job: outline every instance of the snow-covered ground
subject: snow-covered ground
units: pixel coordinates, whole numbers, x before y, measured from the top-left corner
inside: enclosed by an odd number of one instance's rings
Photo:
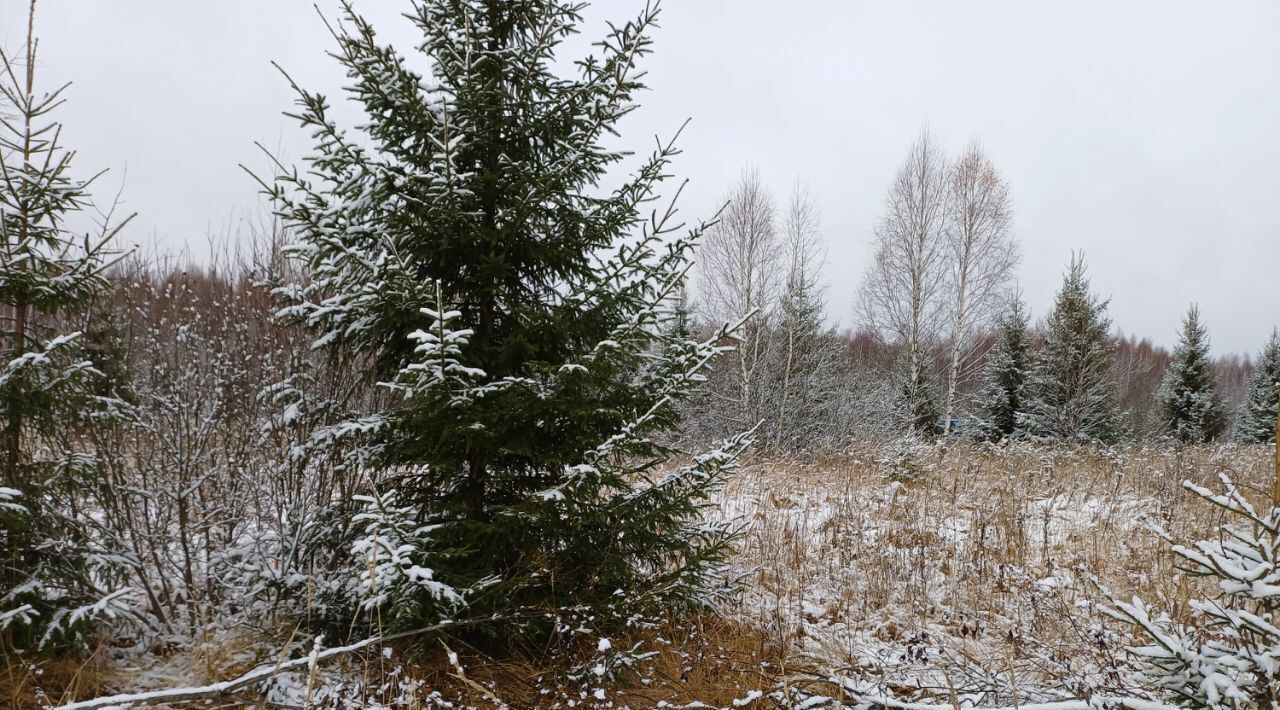
[[[828,457],[753,458],[718,495],[712,517],[739,523],[743,533],[731,567],[743,586],[724,611],[764,637],[781,655],[734,661],[760,670],[732,689],[727,702],[705,704],[679,681],[671,688],[671,707],[767,706],[785,697],[802,707],[842,707],[852,692],[904,701],[991,707],[1054,701],[1125,690],[1133,674],[1122,626],[1101,616],[1095,578],[1123,597],[1137,593],[1158,609],[1184,615],[1185,601],[1205,585],[1178,572],[1164,544],[1148,529],[1153,522],[1182,540],[1212,536],[1218,523],[1180,484],[1185,479],[1210,480],[1221,466],[1230,466],[1235,478],[1262,491],[1272,469],[1264,451],[1131,449],[1119,452],[964,446],[915,450],[915,478],[901,481],[880,448],[870,446]],[[288,643],[228,630],[208,632],[182,648],[116,650],[112,685],[122,691],[141,693],[226,684],[248,673],[269,677],[265,697],[279,706],[363,707],[375,701],[387,707],[464,707],[457,693],[441,692],[406,657],[375,652],[376,667],[332,649],[345,641],[323,642],[298,634]],[[598,660],[586,663],[576,705],[587,707],[645,707],[635,701],[619,701],[592,669],[634,660],[620,644],[594,639]],[[658,633],[651,646],[675,652],[677,668],[714,675],[696,664],[732,655],[683,640]],[[476,689],[475,707],[498,707],[497,701],[450,655],[452,681]],[[663,672],[646,672],[644,683],[674,682]],[[647,645],[634,658],[649,659]]]

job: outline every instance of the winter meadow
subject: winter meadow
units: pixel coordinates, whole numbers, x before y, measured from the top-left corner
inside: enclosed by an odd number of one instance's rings
[[[628,134],[624,118],[665,97],[644,78],[664,14],[639,0],[597,36],[571,0],[400,0],[414,43],[390,44],[354,3],[317,8],[330,32],[324,67],[344,77],[343,94],[323,94],[279,66],[294,95],[287,122],[311,147],[296,157],[263,148],[267,162],[242,174],[259,189],[264,219],[215,243],[208,260],[137,246],[127,180],[119,191],[81,157],[61,117],[83,88],[44,74],[39,48],[43,4],[31,1],[7,32],[0,67],[0,486],[0,701],[12,707],[557,708],[1163,709],[1280,707],[1280,343],[1274,303],[1243,306],[1256,345],[1236,355],[1210,349],[1213,324],[1193,302],[1163,303],[1184,316],[1178,333],[1123,335],[1112,323],[1112,300],[1081,249],[1061,265],[1052,303],[1033,311],[1019,284],[1027,250],[1015,227],[1017,189],[977,138],[957,151],[922,121],[893,173],[878,175],[884,201],[854,273],[832,268],[822,206],[803,184],[779,194],[749,166],[705,215],[685,209],[681,126],[660,137]],[[852,304],[828,297],[834,274],[857,285]]]

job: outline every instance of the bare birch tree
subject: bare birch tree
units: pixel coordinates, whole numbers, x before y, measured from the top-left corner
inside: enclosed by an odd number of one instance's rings
[[[1019,252],[1010,234],[1012,211],[1008,187],[979,145],[974,142],[950,169],[948,189],[948,217],[946,232],[946,256],[948,263],[950,349],[943,417],[944,433],[949,433],[955,413],[958,384],[978,365],[983,331],[994,321],[1007,298],[1009,281],[1019,258]]]
[[[923,131],[890,187],[886,202],[886,214],[875,230],[872,260],[862,285],[858,306],[865,324],[882,338],[893,341],[903,349],[902,394],[905,400],[907,418],[913,430],[933,429],[936,411],[927,385],[930,349],[936,342],[945,320],[945,308],[947,256],[946,228],[949,196],[947,161],[929,133]]]
[[[744,424],[753,425],[760,415],[756,384],[772,340],[769,326],[778,294],[782,265],[776,223],[776,208],[772,197],[762,184],[758,172],[748,169],[728,196],[728,204],[717,224],[706,232],[700,254],[700,300],[707,320],[714,323],[734,320],[753,313],[740,332],[740,341],[735,358],[738,412]]]

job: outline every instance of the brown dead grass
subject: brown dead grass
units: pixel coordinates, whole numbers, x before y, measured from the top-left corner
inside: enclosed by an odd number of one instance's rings
[[[633,677],[624,680],[621,688],[611,687],[608,698],[612,707],[653,708],[661,701],[677,705],[698,701],[726,708],[753,690],[772,688],[787,669],[787,656],[766,632],[753,625],[707,614],[673,618],[665,625],[613,639],[616,649],[639,643],[643,650],[657,650],[657,656],[644,666],[645,682]],[[456,648],[465,680],[449,662],[443,648],[430,652],[406,667],[407,671],[452,701],[480,708],[496,707],[501,702],[513,708],[532,708],[544,706],[551,700],[539,692],[570,663],[548,664],[547,659],[526,653],[497,661],[477,652]],[[585,662],[591,655],[585,647],[573,662]],[[589,696],[580,706],[593,708],[597,705]]]
[[[0,706],[11,708],[38,708],[70,702],[76,699],[92,697],[108,693],[111,685],[118,680],[118,669],[105,657],[102,646],[90,654],[32,657],[21,657],[7,652],[0,660]]]
[[[727,708],[753,690],[774,687],[782,676],[799,668],[789,667],[786,655],[767,632],[752,624],[707,613],[671,617],[661,625],[612,638],[615,648],[629,648],[638,643],[641,650],[658,652],[642,668],[643,677],[624,673],[619,682],[608,683],[610,707],[654,708],[661,701],[676,705],[699,701]],[[430,692],[458,707],[493,708],[543,708],[555,700],[542,693],[572,666],[590,662],[593,640],[576,649],[563,649],[547,655],[528,647],[498,659],[457,642],[420,648],[402,648],[386,657],[377,652],[355,654],[336,664],[346,677],[363,677],[371,691],[402,673],[423,683],[421,691],[392,705],[410,710],[442,707],[428,698]],[[38,662],[39,672],[25,661],[11,657],[0,674],[0,705],[16,708],[38,708],[129,690],[136,679],[128,670],[113,665],[100,653],[82,659],[52,658]],[[210,683],[234,678],[257,663],[245,663],[234,650],[247,640],[227,638],[225,654],[207,649],[167,660],[187,668],[193,677],[172,685]],[[251,693],[215,698],[216,707],[257,707],[261,701]],[[603,707],[588,694],[577,701],[579,707]],[[178,708],[205,708],[206,702],[163,706]],[[447,651],[457,651],[457,664],[451,663]],[[388,699],[370,694],[364,702]],[[362,702],[358,692],[350,699]],[[758,702],[752,707],[769,707]]]

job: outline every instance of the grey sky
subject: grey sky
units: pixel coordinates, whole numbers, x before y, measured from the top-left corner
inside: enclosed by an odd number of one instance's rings
[[[1188,302],[1199,301],[1218,351],[1256,352],[1280,315],[1280,3],[1143,1],[1043,2],[848,2],[835,0],[666,0],[642,108],[623,125],[627,143],[643,151],[692,116],[677,173],[692,180],[681,211],[689,218],[709,213],[745,166],[757,167],[782,202],[796,180],[806,182],[821,210],[828,250],[829,317],[846,324],[889,181],[925,123],[953,154],[979,139],[1011,185],[1024,258],[1018,277],[1036,318],[1044,315],[1072,249],[1087,253],[1096,290],[1111,297],[1115,327],[1170,345]],[[288,85],[268,64],[275,59],[303,85],[335,96],[344,76],[324,53],[333,43],[308,0],[41,0],[37,18],[44,86],[74,81],[61,117],[81,171],[111,168],[106,185],[116,185],[126,172],[125,200],[139,215],[126,238],[204,253],[205,235],[264,212],[263,203],[237,162],[264,167],[255,139],[296,159],[307,147],[302,132],[280,114],[293,100]],[[386,39],[407,50],[414,38],[398,0],[364,0],[358,4]],[[632,16],[643,0],[599,0],[588,11],[585,39],[599,36],[603,19]],[[15,50],[23,37],[26,2],[0,3],[0,42]]]

